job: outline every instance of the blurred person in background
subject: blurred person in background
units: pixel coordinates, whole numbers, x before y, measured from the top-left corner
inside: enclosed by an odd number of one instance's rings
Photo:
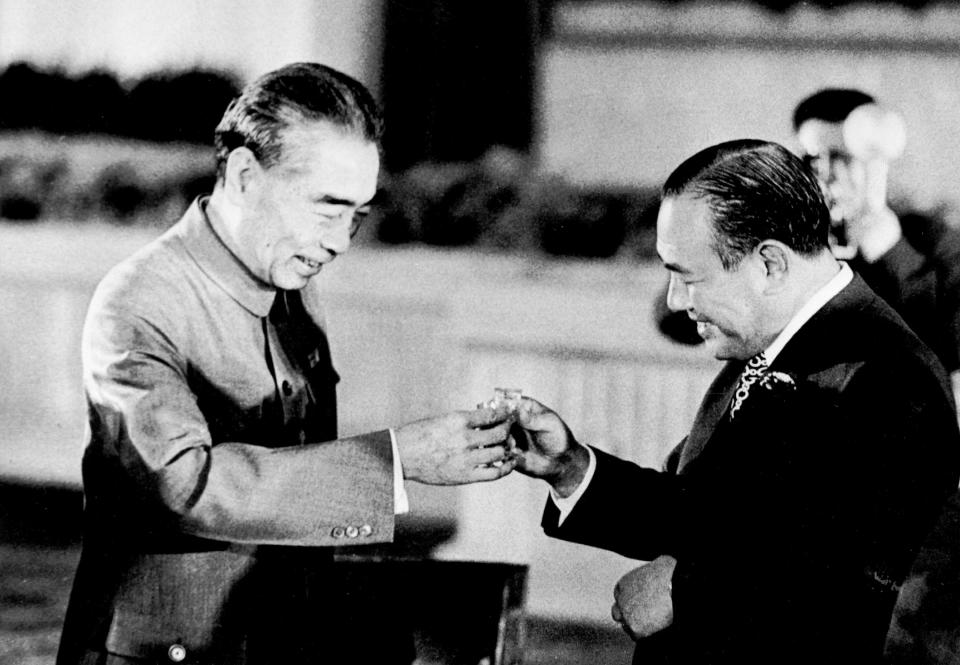
[[[381,115],[369,92],[354,79],[322,65],[298,62],[267,74],[248,85],[228,107],[215,133],[218,173],[213,193],[197,200],[169,231],[108,273],[91,300],[82,338],[83,375],[89,416],[83,460],[84,493],[83,546],[62,635],[58,665],[179,662],[212,664],[409,663],[414,659],[412,637],[403,629],[402,612],[383,594],[351,588],[339,574],[332,547],[392,541],[395,515],[406,510],[405,479],[432,484],[454,484],[499,479],[515,466],[504,447],[508,426],[492,408],[455,412],[376,432],[338,439],[335,400],[336,375],[324,329],[319,272],[345,250],[375,196],[380,160]]]
[[[862,91],[847,89],[825,89],[803,100],[796,108],[793,119],[799,145],[825,190],[835,228],[835,253],[849,260],[872,288],[897,310],[918,335],[931,346],[950,374],[955,402],[960,406],[960,233],[938,218],[911,212],[895,212],[887,202],[886,187],[890,164],[902,151],[906,135],[901,120]],[[960,494],[953,494],[924,543],[899,594],[885,650],[888,663],[960,663]]]
[[[541,523],[549,536],[611,550],[646,563],[621,578],[614,589],[613,617],[636,642],[634,662],[694,665],[794,663],[879,664],[897,591],[923,538],[960,475],[960,440],[947,378],[935,355],[864,282],[830,252],[830,214],[817,180],[799,158],[778,144],[744,139],[709,147],[682,163],[665,182],[657,224],[657,250],[669,273],[668,305],[691,315],[711,352],[725,363],[704,398],[688,436],[672,451],[662,472],[642,467],[579,443],[559,415],[534,400],[525,399],[519,413],[520,472],[548,481],[551,488]]]
[[[895,212],[888,203],[887,186],[890,164],[902,153],[906,134],[899,116],[878,104],[873,97],[855,89],[823,89],[801,101],[794,110],[793,125],[802,155],[820,181],[831,212],[831,245],[838,258],[848,261],[878,295],[884,298],[934,351],[950,374],[955,398],[960,397],[960,232],[938,218],[913,212]],[[702,341],[685,312],[669,312],[664,291],[656,302],[655,315],[660,330],[677,341],[695,345]]]

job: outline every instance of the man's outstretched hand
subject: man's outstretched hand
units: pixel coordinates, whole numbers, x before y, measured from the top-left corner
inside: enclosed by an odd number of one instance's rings
[[[511,423],[507,409],[480,408],[473,411],[459,411],[421,420],[396,428],[394,432],[405,478],[427,484],[440,485],[454,485],[494,480],[509,475],[518,463],[508,446],[508,436]]]
[[[517,471],[547,481],[560,496],[569,496],[579,485],[583,479],[589,464],[589,455],[584,447],[576,441],[566,424],[556,413],[536,400],[524,397],[515,412],[516,423],[511,432],[516,445]]]

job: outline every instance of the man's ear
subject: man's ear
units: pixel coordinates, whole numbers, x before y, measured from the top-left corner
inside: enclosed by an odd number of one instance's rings
[[[765,240],[758,245],[756,252],[762,263],[768,292],[779,291],[784,285],[789,273],[791,261],[791,252],[783,243],[773,240]]]
[[[237,147],[227,157],[224,174],[224,188],[229,200],[234,203],[239,203],[248,193],[251,187],[255,186],[256,181],[262,169],[258,161],[250,149],[245,147]]]

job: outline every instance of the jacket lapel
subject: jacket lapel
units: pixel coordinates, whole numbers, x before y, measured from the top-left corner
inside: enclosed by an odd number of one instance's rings
[[[771,369],[793,373],[799,376],[806,376],[831,363],[829,350],[836,346],[833,338],[844,325],[836,318],[853,309],[869,308],[876,297],[863,280],[855,274],[853,281],[836,296],[825,304],[789,341],[771,365]],[[691,430],[680,451],[677,473],[682,473],[687,465],[699,456],[710,440],[728,409],[745,361],[727,362],[710,387],[694,420]]]
[[[727,412],[744,365],[743,361],[727,362],[712,383],[699,407],[690,432],[685,441],[681,452],[676,473],[682,473],[685,466],[698,456],[709,441],[721,420]]]

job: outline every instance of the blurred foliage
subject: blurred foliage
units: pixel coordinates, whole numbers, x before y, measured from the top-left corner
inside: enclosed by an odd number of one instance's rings
[[[80,221],[99,220],[122,224],[164,226],[176,219],[195,196],[211,189],[214,181],[214,164],[211,147],[186,144],[167,145],[128,139],[59,136],[35,131],[0,133],[0,218],[21,223],[44,219]]]
[[[471,246],[500,251],[544,253],[557,256],[605,258],[621,255],[643,258],[655,257],[655,222],[660,193],[653,186],[619,190],[601,187],[578,186],[555,175],[538,172],[524,155],[501,146],[495,146],[477,161],[466,163],[422,163],[385,179],[374,235],[375,240],[388,244],[419,243],[437,246]]]
[[[239,93],[239,83],[228,73],[200,69],[152,74],[138,80],[120,82],[111,72],[93,71],[74,76],[57,69],[43,69],[21,62],[12,64],[0,73],[0,130],[17,130],[34,129],[65,135],[102,134],[154,141],[196,143],[212,146],[214,129],[229,101]]]
[[[18,62],[0,74],[0,218],[14,222],[52,219],[166,226],[177,220],[192,199],[211,190],[214,183],[213,131],[225,107],[240,89],[230,75],[204,70],[154,73],[135,81],[120,81],[110,72],[94,71],[75,76]],[[476,247],[497,251],[535,253],[572,257],[653,256],[657,192],[652,188],[617,190],[580,186],[537,170],[523,152],[496,145],[472,162],[422,162],[397,173],[384,174],[377,211],[362,233],[365,241],[393,245],[416,243],[442,247]]]
[[[524,154],[499,146],[490,149],[479,161],[463,163],[422,163],[397,174],[384,174],[373,214],[361,231],[361,241],[384,245],[421,244],[442,247],[474,247],[495,251],[589,258],[629,257],[648,258],[655,256],[654,235],[658,193],[654,188],[614,190],[605,188],[577,186],[557,176],[537,171]],[[0,132],[0,219],[22,223],[38,220],[104,221],[119,224],[165,227],[175,222],[195,197],[211,191],[215,180],[213,152],[209,147],[179,143],[173,145],[135,140],[100,137],[67,137],[35,132]]]

